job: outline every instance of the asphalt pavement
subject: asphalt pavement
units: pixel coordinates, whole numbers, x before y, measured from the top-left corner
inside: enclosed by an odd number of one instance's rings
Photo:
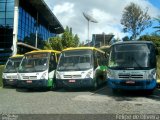
[[[160,89],[156,89],[153,94],[149,95],[147,94],[143,91],[118,91],[117,93],[113,93],[111,89],[106,86],[104,86],[95,91],[91,91],[86,89],[84,90],[70,90],[60,89],[56,91],[36,90],[19,89],[13,88],[0,88],[0,114],[55,114],[90,114],[94,115],[103,114],[113,115],[126,114],[160,114]]]

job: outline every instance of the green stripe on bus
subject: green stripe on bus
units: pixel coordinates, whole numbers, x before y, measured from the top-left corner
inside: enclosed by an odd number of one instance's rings
[[[48,87],[51,87],[52,86],[53,80],[52,79],[48,79]]]
[[[100,70],[104,71],[108,69],[107,66],[100,66]]]

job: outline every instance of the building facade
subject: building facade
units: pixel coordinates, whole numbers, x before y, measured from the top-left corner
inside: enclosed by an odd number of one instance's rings
[[[102,33],[103,34],[92,34],[92,40],[91,44],[96,47],[109,46],[111,41],[114,39],[114,35],[110,34],[106,34]]]
[[[56,35],[64,32],[64,30],[61,24],[56,17],[51,11],[43,0],[0,0],[0,63],[3,64],[10,56],[18,53],[20,54],[24,54],[24,53],[35,49],[39,49],[43,48],[44,42],[44,41],[48,40],[48,38],[56,36]]]

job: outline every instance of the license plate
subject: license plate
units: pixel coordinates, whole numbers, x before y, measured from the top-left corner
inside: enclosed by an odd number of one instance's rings
[[[25,81],[28,83],[32,83],[32,81],[28,80],[29,81]]]
[[[69,82],[74,83],[76,81],[74,80],[69,80]]]
[[[8,80],[11,82],[13,82],[13,79]]]
[[[135,84],[135,81],[126,81],[126,84]]]

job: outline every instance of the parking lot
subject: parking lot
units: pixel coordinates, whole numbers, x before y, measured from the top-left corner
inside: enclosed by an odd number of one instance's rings
[[[108,86],[104,86],[95,91],[83,90],[68,90],[60,89],[56,91],[45,91],[20,89],[10,88],[0,88],[0,114],[54,114],[160,114],[159,107],[160,109],[160,90],[156,89],[152,95],[147,95],[143,92],[120,91],[117,93],[112,93],[112,91]]]

